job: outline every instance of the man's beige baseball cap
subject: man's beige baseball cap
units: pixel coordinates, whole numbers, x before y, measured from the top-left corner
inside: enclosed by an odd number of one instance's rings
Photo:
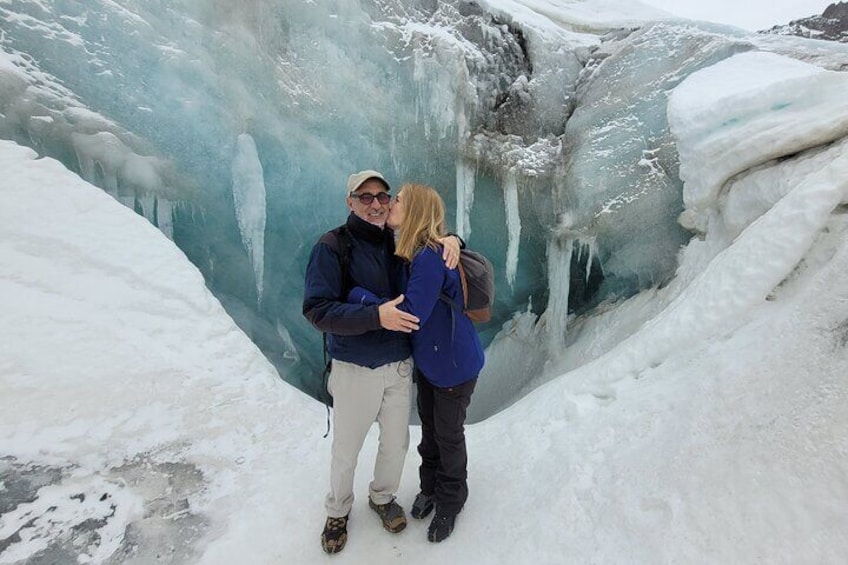
[[[347,182],[347,195],[351,194],[357,190],[360,186],[368,180],[374,178],[382,182],[385,186],[387,191],[391,190],[390,186],[386,180],[380,172],[373,170],[365,170],[350,175]]]

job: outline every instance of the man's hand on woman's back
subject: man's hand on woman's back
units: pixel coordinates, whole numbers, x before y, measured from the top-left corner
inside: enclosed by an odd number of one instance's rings
[[[450,269],[455,269],[459,262],[461,245],[458,236],[450,235],[443,238],[439,239],[439,243],[443,245],[443,252],[442,257],[446,265]]]

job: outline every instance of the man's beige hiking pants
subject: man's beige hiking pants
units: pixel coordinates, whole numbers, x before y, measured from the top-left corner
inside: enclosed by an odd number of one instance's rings
[[[354,500],[353,486],[355,469],[358,456],[371,425],[376,421],[380,428],[378,454],[375,462],[373,479],[369,486],[369,495],[376,505],[390,502],[398,489],[409,444],[409,426],[412,362],[411,358],[372,369],[334,359],[327,389],[333,397],[333,437],[330,476],[330,491],[326,497],[325,506],[328,517],[348,516]]]

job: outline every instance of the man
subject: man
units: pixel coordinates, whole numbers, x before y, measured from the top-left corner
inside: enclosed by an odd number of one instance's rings
[[[357,459],[367,433],[375,419],[380,427],[379,444],[373,479],[369,486],[369,505],[379,516],[386,530],[396,534],[406,527],[406,515],[395,499],[409,442],[408,420],[409,416],[412,364],[408,333],[418,329],[418,318],[395,307],[402,301],[403,263],[394,253],[394,235],[385,225],[390,201],[390,186],[381,173],[370,169],[350,175],[346,188],[346,202],[350,212],[342,234],[336,229],[324,234],[312,250],[305,276],[304,315],[316,328],[327,334],[327,347],[333,361],[327,388],[333,398],[334,423],[329,492],[325,501],[327,517],[321,539],[324,552],[336,553],[342,550],[347,540],[347,522],[354,499],[353,482]],[[366,288],[386,301],[379,305],[347,304],[347,294],[354,285]],[[453,266],[458,260],[459,245],[452,236],[445,247],[447,262]]]

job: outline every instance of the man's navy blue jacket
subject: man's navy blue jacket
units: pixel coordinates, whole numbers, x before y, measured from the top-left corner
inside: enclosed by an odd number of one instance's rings
[[[456,269],[448,269],[443,261],[441,251],[426,247],[416,254],[411,264],[409,278],[405,288],[405,299],[398,307],[419,317],[420,329],[410,334],[415,365],[433,386],[443,388],[456,386],[478,377],[484,363],[484,351],[472,322],[464,313],[455,311],[439,297],[444,293],[455,303],[463,304],[463,294],[459,274]],[[380,300],[363,287],[353,287],[348,296],[348,301],[363,304],[379,304]]]
[[[352,286],[360,286],[368,289],[382,299],[392,299],[401,294],[404,274],[402,260],[393,254],[395,250],[393,231],[373,225],[350,213],[346,225],[350,243],[349,262],[349,287],[345,288],[340,255],[343,251],[339,245],[334,245],[332,234],[325,234],[313,248],[306,271],[303,314],[317,329],[328,334],[328,350],[332,358],[371,368],[410,358],[412,351],[408,334],[383,329],[379,322],[378,305],[346,304],[346,295]]]

